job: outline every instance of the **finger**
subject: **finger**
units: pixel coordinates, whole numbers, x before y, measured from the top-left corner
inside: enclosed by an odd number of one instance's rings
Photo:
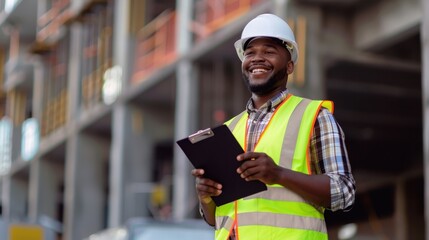
[[[257,176],[258,173],[255,168],[249,168],[247,169],[240,174],[240,177],[246,180],[246,181],[250,181],[253,180],[258,179]]]
[[[193,169],[191,172],[192,175],[196,177],[200,177],[200,176],[204,175],[204,170],[202,169]]]
[[[250,168],[253,168],[258,166],[259,164],[256,160],[256,158],[251,158],[247,161],[245,161],[239,166],[241,167],[238,167],[236,171],[240,174]]]
[[[239,161],[248,160],[255,160],[261,155],[260,153],[252,152],[247,152],[243,153],[237,156],[237,160]]]
[[[221,189],[221,185],[219,189],[219,185],[221,184],[216,184],[216,186],[211,185],[207,185],[201,183],[201,182],[195,186],[197,190],[199,195],[202,196],[217,196],[221,194],[222,190]]]
[[[196,185],[201,185],[217,189],[222,189],[222,185],[212,180],[205,178],[198,177],[196,180]]]

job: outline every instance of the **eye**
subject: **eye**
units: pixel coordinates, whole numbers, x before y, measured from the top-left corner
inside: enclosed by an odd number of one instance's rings
[[[270,54],[268,55],[276,54],[277,54],[277,53],[276,49],[270,48],[269,48],[265,50],[265,54]]]
[[[244,53],[245,58],[246,57],[250,56],[254,54],[254,51],[248,50],[247,49]]]

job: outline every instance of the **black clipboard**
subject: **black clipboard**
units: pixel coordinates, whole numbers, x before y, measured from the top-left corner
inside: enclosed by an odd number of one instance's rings
[[[219,206],[233,201],[268,189],[266,185],[260,181],[244,181],[235,170],[243,163],[236,160],[236,156],[244,152],[232,133],[226,125],[222,125],[217,127],[205,129],[193,134],[186,138],[176,141],[195,168],[200,168],[205,170],[204,177],[211,179],[219,183],[223,186],[221,195],[213,197],[212,198],[216,205]]]

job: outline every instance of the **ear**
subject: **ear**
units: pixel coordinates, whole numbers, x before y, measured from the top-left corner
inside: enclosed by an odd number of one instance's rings
[[[289,75],[293,73],[294,69],[294,63],[293,61],[289,61],[287,64],[287,74]]]

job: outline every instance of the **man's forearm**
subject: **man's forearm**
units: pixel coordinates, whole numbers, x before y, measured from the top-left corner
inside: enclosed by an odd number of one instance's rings
[[[293,191],[302,196],[302,197],[315,204],[326,208],[330,208],[330,178],[325,175],[307,175],[287,169],[283,169],[282,174],[280,174],[279,180],[278,184],[279,184]]]
[[[216,207],[214,202],[211,198],[208,200],[200,200],[200,208],[202,212],[202,216],[207,223],[212,226],[216,225],[215,224],[215,207]]]

